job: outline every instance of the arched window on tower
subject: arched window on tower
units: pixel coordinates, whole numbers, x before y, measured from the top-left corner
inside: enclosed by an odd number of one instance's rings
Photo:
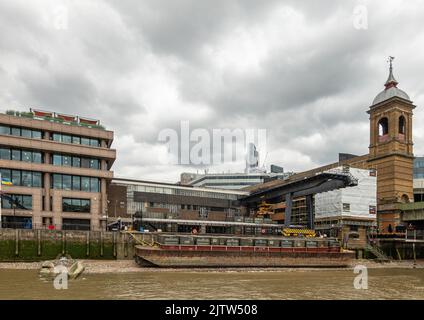
[[[403,140],[405,139],[406,129],[406,121],[404,116],[400,116],[399,119],[399,139]]]
[[[388,122],[388,118],[384,117],[385,118],[380,119],[378,123],[378,132],[379,142],[383,142],[387,140],[388,138],[389,127]]]

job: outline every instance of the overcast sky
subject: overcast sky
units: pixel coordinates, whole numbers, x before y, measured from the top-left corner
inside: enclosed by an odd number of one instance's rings
[[[277,164],[288,170],[302,170],[335,161],[339,152],[362,154],[368,153],[369,136],[368,109],[374,97],[381,91],[388,74],[387,56],[395,56],[394,73],[400,88],[407,92],[415,105],[414,128],[415,155],[424,155],[424,128],[420,125],[424,120],[424,61],[424,7],[421,1],[286,1],[172,0],[100,1],[92,0],[12,1],[0,0],[0,110],[37,108],[97,118],[110,130],[116,132],[113,147],[117,149],[117,160],[113,168],[116,176],[177,182],[181,171],[195,172],[204,168],[192,166],[162,165],[157,162],[165,147],[158,140],[158,133],[165,128],[179,129],[181,120],[189,120],[191,129],[200,128],[254,128],[268,130],[266,165]],[[243,171],[244,163],[226,163],[212,168],[209,171]],[[360,29],[357,24],[365,6],[368,20],[360,19]]]

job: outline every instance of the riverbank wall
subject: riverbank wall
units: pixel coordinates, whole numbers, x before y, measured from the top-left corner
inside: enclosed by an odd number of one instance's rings
[[[9,261],[38,261],[54,259],[60,254],[69,254],[72,258],[79,259],[117,260],[124,259],[134,259],[134,241],[128,233],[93,231],[74,231],[10,229],[0,229],[0,261],[6,262]]]

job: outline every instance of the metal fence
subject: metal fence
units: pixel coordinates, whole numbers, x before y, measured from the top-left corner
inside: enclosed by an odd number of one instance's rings
[[[67,230],[88,231],[106,231],[104,227],[95,227],[90,225],[84,224],[37,224],[25,222],[2,221],[1,228],[6,229],[24,229],[29,230],[33,229],[42,230]]]

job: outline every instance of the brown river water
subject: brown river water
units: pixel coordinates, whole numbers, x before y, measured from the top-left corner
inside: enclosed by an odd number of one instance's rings
[[[37,270],[18,270],[0,269],[0,299],[424,299],[424,269],[379,269],[368,269],[368,290],[361,290],[355,289],[353,283],[356,276],[352,270],[343,269],[313,270],[292,269],[273,271],[262,270],[248,271],[227,270],[223,271],[206,270],[202,271],[178,270],[134,272],[124,273],[88,273],[75,280],[70,280],[66,290],[58,290],[54,288],[53,282],[39,277]]]

